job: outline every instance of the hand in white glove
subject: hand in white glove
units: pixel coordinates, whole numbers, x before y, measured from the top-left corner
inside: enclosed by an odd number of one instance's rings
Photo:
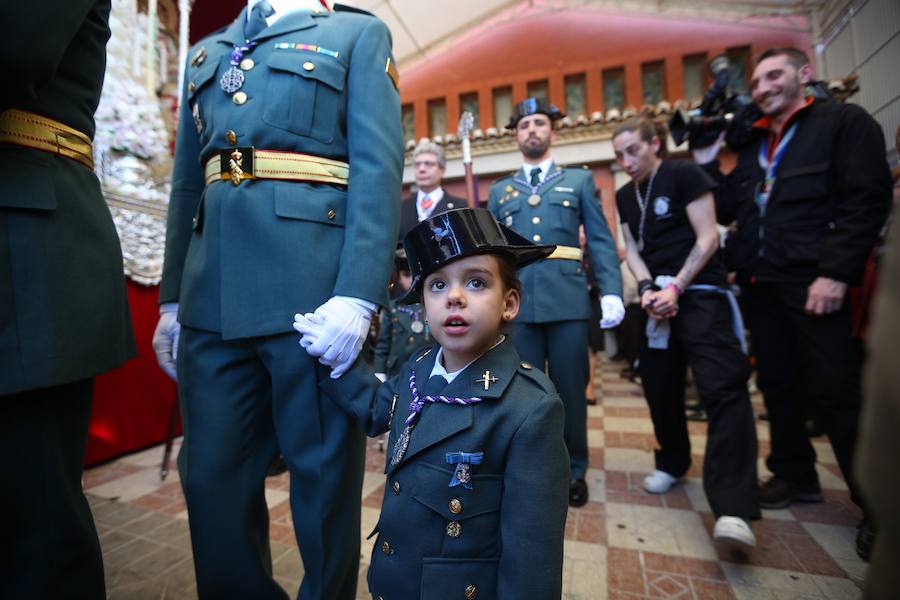
[[[606,329],[615,327],[621,323],[625,315],[625,309],[621,297],[609,294],[610,295],[603,295],[600,300],[601,310],[602,317],[600,323],[601,328]]]
[[[708,146],[700,148],[691,148],[693,159],[698,165],[702,165],[710,163],[714,161],[719,153],[724,142],[725,132],[722,132],[718,137],[715,142]]]
[[[152,344],[159,365],[168,376],[177,381],[176,367],[180,330],[180,325],[177,319],[178,307],[177,303],[163,303],[160,307],[160,317],[153,335]]]
[[[356,299],[337,296],[330,299],[310,315],[295,315],[294,329],[303,334],[300,343],[311,356],[318,357],[320,363],[334,368],[330,377],[337,379],[350,368],[359,353],[368,334],[371,317],[373,311]]]

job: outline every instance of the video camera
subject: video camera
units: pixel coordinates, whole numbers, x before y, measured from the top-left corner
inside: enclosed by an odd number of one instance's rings
[[[721,55],[710,61],[709,68],[714,80],[697,108],[689,111],[679,107],[669,121],[669,128],[676,145],[681,145],[686,138],[692,147],[704,147],[713,144],[722,131],[726,131],[726,141],[732,150],[737,150],[750,141],[752,124],[763,115],[749,95],[735,92],[731,86],[735,73],[727,56]]]

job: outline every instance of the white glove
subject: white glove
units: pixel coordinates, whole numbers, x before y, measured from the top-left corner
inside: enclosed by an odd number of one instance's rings
[[[600,323],[601,328],[606,329],[615,327],[621,323],[625,315],[625,309],[623,303],[622,298],[616,295],[603,295],[600,300],[601,310],[602,317]]]
[[[349,369],[357,357],[368,334],[371,318],[375,308],[369,303],[353,298],[337,296],[330,299],[313,312],[305,315],[295,314],[293,328],[303,335],[299,342],[311,356],[319,357],[319,362],[333,368],[331,377],[336,379]]]
[[[177,381],[176,367],[180,330],[180,325],[177,319],[178,302],[160,304],[160,317],[153,335],[152,344],[159,365],[168,376]]]
[[[716,158],[721,149],[724,142],[725,132],[723,132],[718,137],[715,142],[708,146],[700,148],[692,148],[692,155],[695,162],[699,165],[707,164],[713,162]]]

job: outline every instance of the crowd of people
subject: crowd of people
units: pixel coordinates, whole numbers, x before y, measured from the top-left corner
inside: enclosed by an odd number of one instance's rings
[[[514,133],[522,165],[492,185],[484,208],[471,208],[440,185],[446,162],[441,146],[422,143],[411,153],[416,193],[400,203],[403,160],[398,79],[387,26],[367,12],[310,0],[252,0],[231,25],[196,43],[188,58],[175,153],[159,320],[152,344],[161,367],[178,382],[185,435],[178,466],[188,511],[198,593],[201,598],[285,598],[272,573],[264,483],[270,465],[282,456],[289,473],[292,519],[305,570],[299,599],[348,599],[356,596],[365,436],[388,433],[385,493],[368,580],[373,598],[414,598],[431,589],[466,598],[560,598],[566,512],[589,501],[587,425],[592,355],[604,330],[619,330],[629,376],[641,380],[658,444],[654,469],[642,482],[648,494],[667,494],[692,466],[684,393],[689,369],[709,425],[702,484],[715,518],[714,539],[746,548],[756,545],[752,524],[767,509],[824,501],[805,424],[812,406],[862,516],[856,542],[860,557],[873,559],[869,592],[874,599],[896,594],[896,496],[879,481],[891,464],[877,453],[878,436],[895,438],[897,383],[880,345],[872,353],[874,414],[861,431],[863,357],[848,291],[872,274],[891,207],[891,180],[881,128],[862,108],[806,95],[813,74],[807,55],[794,48],[772,48],[759,57],[749,82],[759,113],[730,173],[720,171],[721,138],[682,161],[668,158],[666,129],[645,116],[626,120],[611,135],[617,161],[630,180],[615,194],[624,250],[602,212],[591,169],[558,165],[551,154],[560,111],[544,99],[528,98],[516,104],[507,127]],[[53,2],[58,33],[47,37],[43,15],[13,8],[19,40],[47,38],[30,65],[1,65],[24,76],[0,94],[0,135],[12,190],[0,200],[0,389],[4,449],[13,454],[16,484],[0,505],[11,526],[4,530],[3,598],[104,597],[103,567],[96,532],[80,484],[93,376],[120,364],[134,352],[115,233],[90,162],[94,112],[102,84],[109,1]],[[752,352],[772,434],[768,479],[758,482],[756,428],[748,393]],[[896,305],[882,297],[879,316],[896,330]],[[884,295],[896,298],[897,276],[885,270]]]

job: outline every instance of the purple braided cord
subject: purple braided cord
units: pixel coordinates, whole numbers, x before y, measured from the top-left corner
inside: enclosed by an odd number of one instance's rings
[[[416,379],[415,372],[412,372],[409,379],[409,386],[412,398],[409,407],[410,413],[405,422],[405,426],[411,426],[423,409],[424,404],[429,403],[435,403],[439,402],[443,403],[459,405],[469,405],[482,402],[482,398],[477,397],[467,398],[460,398],[441,395],[430,396],[425,396],[420,398],[416,383]]]

